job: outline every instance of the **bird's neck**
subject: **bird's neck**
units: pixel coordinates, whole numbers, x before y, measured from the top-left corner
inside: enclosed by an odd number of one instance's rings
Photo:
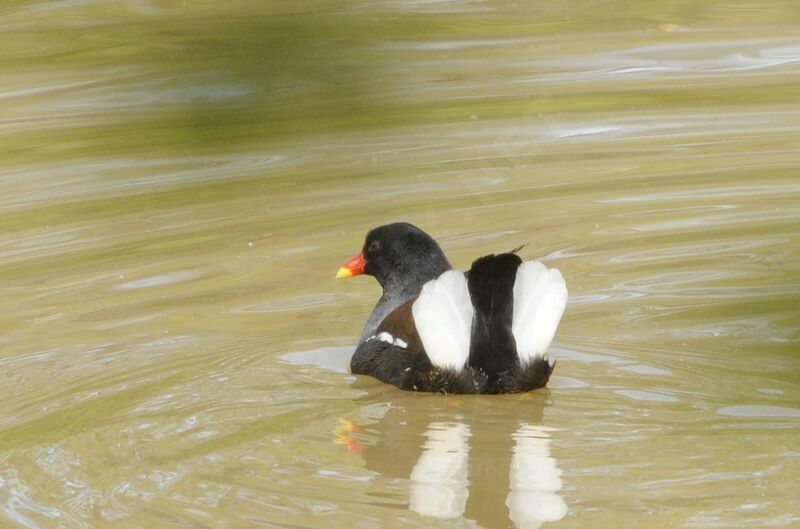
[[[367,338],[375,334],[382,320],[400,306],[419,295],[424,283],[436,278],[445,271],[452,268],[446,260],[438,266],[427,267],[412,274],[397,274],[387,279],[382,286],[383,293],[368,319],[359,342],[360,344]]]

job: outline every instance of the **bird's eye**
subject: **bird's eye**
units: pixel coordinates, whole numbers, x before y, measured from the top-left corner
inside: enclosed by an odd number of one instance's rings
[[[375,240],[369,244],[368,249],[368,253],[373,254],[379,253],[381,249],[381,245],[379,241]]]

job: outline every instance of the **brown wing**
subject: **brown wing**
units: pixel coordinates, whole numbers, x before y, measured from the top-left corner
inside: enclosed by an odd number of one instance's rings
[[[378,328],[377,333],[386,332],[396,339],[401,340],[407,344],[406,349],[408,355],[412,358],[424,353],[424,348],[415,326],[412,311],[412,305],[416,299],[412,299],[402,305],[389,314],[381,323]]]

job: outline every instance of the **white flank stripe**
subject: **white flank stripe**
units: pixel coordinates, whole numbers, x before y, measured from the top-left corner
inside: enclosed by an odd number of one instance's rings
[[[428,282],[424,285],[419,296],[412,306],[412,312],[416,328],[421,339],[427,355],[433,364],[439,367],[459,370],[463,368],[467,361],[469,353],[473,311],[466,278],[462,272],[454,270],[445,272],[436,279]]]
[[[394,343],[394,339],[392,335],[390,333],[386,332],[380,332],[376,337],[377,340],[387,343],[392,344]]]
[[[373,335],[367,338],[366,338],[365,342],[368,342],[372,340],[376,340],[396,346],[401,348],[406,349],[408,346],[407,342],[399,338],[394,337],[389,333],[384,331],[376,335]]]

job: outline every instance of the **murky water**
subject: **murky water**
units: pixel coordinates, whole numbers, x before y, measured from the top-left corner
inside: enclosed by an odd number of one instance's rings
[[[524,3],[469,1],[313,3],[141,0],[5,1],[0,8],[0,480],[0,526],[40,528],[355,527],[797,527],[800,522],[800,36],[800,12],[795,1],[575,2]],[[349,353],[379,290],[370,279],[334,282],[336,268],[357,250],[368,227],[396,220],[414,221],[439,239],[455,266],[467,267],[475,256],[527,244],[525,258],[541,257],[564,273],[572,296],[551,353],[560,359],[550,389],[524,395],[475,398],[410,394],[345,372]]]

